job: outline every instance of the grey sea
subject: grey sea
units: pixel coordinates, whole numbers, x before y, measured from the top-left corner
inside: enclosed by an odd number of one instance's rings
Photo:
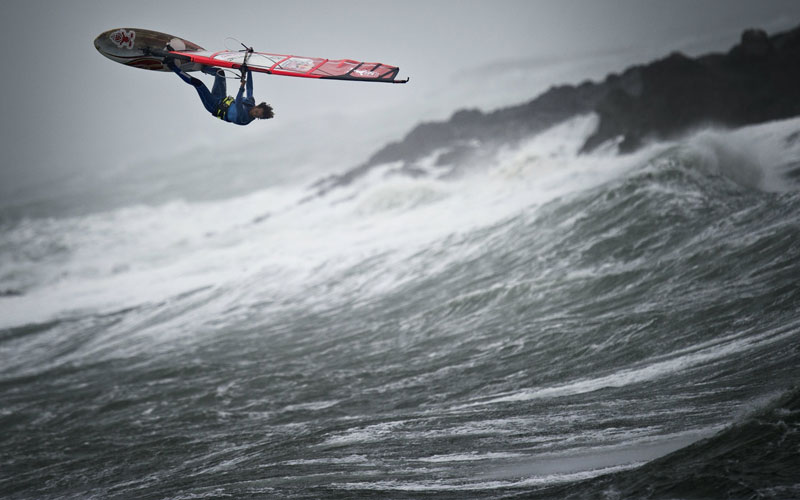
[[[583,116],[555,127],[454,176],[426,158],[413,177],[397,174],[389,163],[352,184],[309,198],[310,179],[283,180],[256,190],[165,199],[158,188],[183,184],[180,163],[157,165],[163,184],[97,185],[114,201],[88,206],[77,196],[56,200],[32,198],[4,205],[0,214],[0,496],[12,499],[87,498],[284,498],[288,499],[413,498],[726,498],[787,499],[800,495],[800,119],[725,131],[709,129],[621,156],[602,148],[591,154],[576,153],[596,125],[596,116]],[[207,184],[225,175],[225,165],[199,165]]]

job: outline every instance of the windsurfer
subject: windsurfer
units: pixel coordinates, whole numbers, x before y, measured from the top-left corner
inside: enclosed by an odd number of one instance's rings
[[[167,59],[166,65],[179,76],[183,81],[195,87],[205,108],[213,115],[225,121],[241,125],[247,125],[255,119],[267,119],[275,117],[272,107],[264,101],[256,106],[253,94],[252,72],[244,66],[242,71],[241,85],[236,97],[227,96],[226,81],[223,71],[213,67],[205,67],[202,72],[216,76],[211,92],[201,80],[188,75],[179,69],[173,59]],[[247,97],[242,97],[246,89]]]

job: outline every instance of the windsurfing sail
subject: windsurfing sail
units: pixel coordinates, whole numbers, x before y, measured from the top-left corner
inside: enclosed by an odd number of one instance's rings
[[[308,78],[398,83],[404,83],[408,80],[397,80],[398,67],[376,62],[361,62],[349,59],[333,60],[323,58],[276,54],[263,52],[232,51],[227,50],[218,52],[202,51],[169,51],[170,55],[199,64],[234,69],[241,69],[247,55],[247,66],[251,71],[277,75]]]
[[[106,31],[95,38],[94,44],[99,52],[110,59],[125,65],[156,71],[169,71],[165,63],[165,58],[175,58],[183,71],[196,71],[205,66],[210,66],[240,70],[247,56],[247,67],[254,72],[286,76],[321,79],[395,83],[406,83],[408,79],[398,80],[399,67],[377,62],[362,62],[349,59],[334,60],[315,57],[308,57],[241,50],[208,51],[198,45],[178,37],[148,30],[131,28],[121,28]]]

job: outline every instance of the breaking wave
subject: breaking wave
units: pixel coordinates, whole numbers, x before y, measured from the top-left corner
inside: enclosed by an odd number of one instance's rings
[[[388,163],[355,182],[310,200],[306,186],[287,184],[221,200],[183,200],[121,207],[84,215],[5,218],[0,240],[0,431],[0,490],[10,497],[161,497],[406,498],[410,494],[480,498],[671,498],[692,493],[767,498],[797,497],[797,406],[800,258],[799,119],[733,130],[700,130],[674,142],[652,144],[636,154],[617,156],[612,143],[590,155],[577,154],[597,119],[584,115],[501,152],[478,167],[436,163],[443,150],[408,170]]]

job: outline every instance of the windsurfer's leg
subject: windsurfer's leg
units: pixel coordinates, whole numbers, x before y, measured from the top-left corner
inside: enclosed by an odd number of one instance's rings
[[[185,82],[195,87],[204,106],[211,114],[215,112],[219,100],[214,98],[211,93],[202,81],[186,74],[179,69],[177,67],[172,60],[167,60],[167,66],[181,78]]]
[[[219,100],[214,98],[205,85],[201,84],[199,87],[195,87],[206,110],[213,114],[216,110]]]
[[[181,78],[186,83],[196,87],[203,85],[202,81],[188,75],[182,71],[175,65],[173,60],[167,60],[167,66]]]
[[[226,85],[226,78],[221,72],[216,74],[214,83],[212,89],[211,93],[217,101],[221,101],[227,96]]]

